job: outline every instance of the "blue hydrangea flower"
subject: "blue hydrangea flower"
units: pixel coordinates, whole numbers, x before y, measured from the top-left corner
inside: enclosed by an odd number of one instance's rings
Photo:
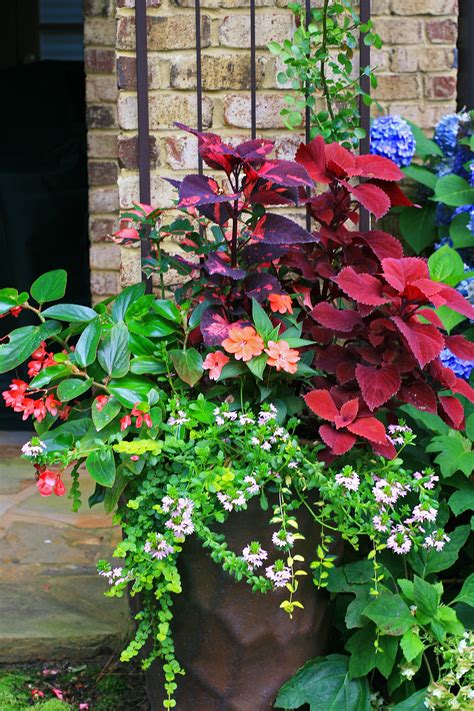
[[[459,114],[449,114],[441,118],[436,127],[434,135],[434,139],[446,156],[453,156],[456,149],[459,130],[460,118]]]
[[[468,146],[463,145],[459,145],[456,149],[454,157],[453,168],[453,173],[467,180],[471,179],[471,171],[466,170],[465,165],[467,163],[474,157]]]
[[[460,214],[469,213],[470,218],[467,224],[467,227],[474,236],[474,205],[465,205],[456,208],[452,214],[453,218]]]
[[[474,187],[474,161],[470,164],[469,169],[469,178],[470,186],[473,187]]]
[[[474,363],[460,359],[456,356],[448,349],[444,349],[440,354],[440,358],[444,366],[451,368],[458,377],[468,380],[474,367]]]
[[[390,159],[400,167],[404,167],[410,165],[416,149],[416,142],[412,131],[408,123],[399,116],[383,116],[375,119],[372,124],[371,129],[371,153],[385,157]]]
[[[451,159],[445,159],[440,161],[436,168],[436,175],[440,178],[450,174],[453,172],[453,165],[454,161],[450,158]]]
[[[451,208],[442,203],[437,203],[435,219],[438,226],[448,226],[451,224],[453,217],[453,212]],[[438,246],[434,245],[437,250],[442,244],[437,242]]]
[[[444,246],[453,247],[453,243],[450,237],[446,236],[447,237],[442,237],[439,241],[434,244],[434,249],[437,250]]]

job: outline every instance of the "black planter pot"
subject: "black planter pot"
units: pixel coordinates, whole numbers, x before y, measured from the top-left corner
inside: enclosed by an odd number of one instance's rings
[[[296,610],[292,619],[278,606],[287,596],[288,590],[278,590],[267,594],[253,593],[246,583],[237,583],[214,562],[196,539],[190,538],[186,543],[180,558],[183,593],[175,598],[173,628],[177,656],[187,675],[178,678],[177,711],[270,711],[279,689],[308,659],[325,653],[328,627],[327,596],[316,590],[310,576],[300,577],[297,598],[304,606],[304,610]],[[274,550],[267,518],[257,505],[247,511],[230,516],[222,528],[230,549],[238,553],[252,540],[258,540],[267,551]],[[163,677],[159,660],[146,673],[147,694],[153,711],[163,710]],[[298,542],[297,551],[309,562],[318,542],[319,533],[315,524],[309,519],[299,526],[306,540]],[[134,608],[141,603],[137,598]],[[279,557],[277,551],[272,559]]]

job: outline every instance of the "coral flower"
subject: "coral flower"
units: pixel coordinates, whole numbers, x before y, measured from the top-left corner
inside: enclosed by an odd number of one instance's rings
[[[264,346],[262,338],[258,335],[253,327],[248,326],[246,327],[230,327],[228,337],[223,341],[222,345],[226,351],[233,354],[237,360],[242,360],[246,362],[250,361],[253,357],[258,356],[263,352]]]
[[[123,431],[129,427],[132,423],[132,421],[131,416],[128,414],[121,418],[120,423],[120,427],[121,431]]]
[[[96,407],[96,408],[99,412],[102,411],[108,402],[109,398],[105,395],[99,395],[96,399],[95,403]]]
[[[216,351],[207,355],[203,363],[203,370],[209,370],[209,379],[217,381],[221,374],[223,367],[230,361],[229,357],[225,355],[222,351]]]
[[[36,484],[39,492],[43,496],[50,496],[53,492],[58,496],[63,496],[65,493],[65,488],[59,474],[50,470],[44,470],[39,476]]]
[[[292,314],[293,310],[291,301],[291,297],[287,294],[272,293],[268,296],[268,300],[270,304],[271,311],[275,313],[277,312],[281,314],[289,313]]]
[[[265,350],[269,357],[267,363],[270,366],[276,367],[277,371],[283,370],[294,375],[297,369],[297,364],[300,359],[298,351],[290,348],[289,344],[284,340],[276,342],[269,340],[268,346]]]

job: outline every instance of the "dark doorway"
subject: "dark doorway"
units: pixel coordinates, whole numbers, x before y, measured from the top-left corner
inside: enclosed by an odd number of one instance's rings
[[[3,99],[0,117],[0,287],[9,286],[27,291],[33,280],[43,272],[57,268],[65,268],[69,274],[67,300],[85,304],[90,301],[88,257],[87,208],[87,162],[83,49],[83,0],[9,0],[2,9],[3,40],[0,46],[0,94]],[[17,321],[8,316],[0,322],[1,336],[12,328],[27,324],[26,317],[21,316]],[[2,407],[0,411],[0,428],[18,427],[19,420]],[[3,391],[11,378],[1,375],[0,387]]]
[[[470,110],[474,109],[474,45],[473,41],[474,29],[474,4],[473,0],[460,0],[459,5],[459,27],[458,46],[459,64],[458,68],[457,107],[459,111],[465,109]]]

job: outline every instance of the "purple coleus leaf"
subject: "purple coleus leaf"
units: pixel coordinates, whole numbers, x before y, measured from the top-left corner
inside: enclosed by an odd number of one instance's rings
[[[318,242],[319,238],[309,232],[293,221],[283,216],[270,213],[263,216],[257,223],[253,232],[252,237],[265,243],[276,244],[292,244]]]
[[[254,299],[259,302],[265,301],[271,293],[275,293],[279,294],[283,293],[281,285],[277,277],[264,273],[259,273],[249,276],[246,280],[244,286],[246,296]]]
[[[222,194],[219,185],[214,179],[201,175],[187,175],[182,182],[179,191],[179,199],[180,197],[179,207],[187,207],[226,202],[240,198],[240,194],[229,194],[231,195]]]
[[[278,186],[269,181],[258,180],[253,189],[249,197],[249,202],[253,204],[270,205],[297,205],[299,202],[299,196],[298,189],[292,187]]]
[[[246,246],[243,250],[241,255],[246,264],[250,266],[257,264],[258,265],[275,260],[285,255],[288,251],[288,245],[269,244],[258,242]]]
[[[214,204],[199,205],[197,208],[199,214],[222,227],[231,219],[233,210],[232,206],[230,202],[218,202]]]
[[[284,160],[268,161],[257,171],[260,178],[268,179],[279,185],[290,187],[296,187],[305,186],[309,187],[313,186],[313,182],[304,167],[296,162]]]
[[[221,310],[209,308],[202,314],[200,328],[203,338],[204,344],[207,346],[213,346],[220,345],[227,337],[231,325],[226,316],[223,315]]]
[[[237,280],[245,278],[246,274],[245,270],[235,267],[231,267],[229,263],[225,261],[221,255],[217,252],[213,252],[208,255],[204,267],[209,274],[213,275],[217,274],[222,276],[229,277],[234,280]]]
[[[267,139],[255,139],[253,140],[247,141],[240,144],[235,148],[235,155],[239,157],[244,161],[252,163],[266,160],[266,156],[274,150],[274,143]]]

